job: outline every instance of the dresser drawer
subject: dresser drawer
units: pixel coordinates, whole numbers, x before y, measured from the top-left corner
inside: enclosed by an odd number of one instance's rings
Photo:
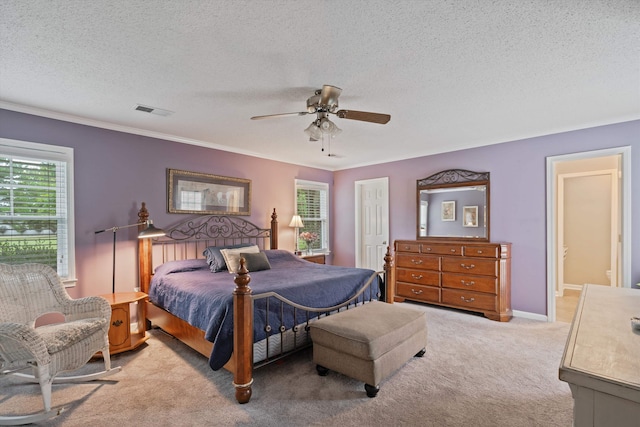
[[[398,296],[421,301],[439,303],[440,301],[440,288],[436,287],[424,286],[400,282],[396,282],[396,292]]]
[[[442,303],[445,304],[458,307],[463,309],[494,310],[496,309],[496,296],[490,294],[450,289],[442,289]]]
[[[416,268],[428,270],[440,270],[440,257],[436,257],[420,255],[406,254],[398,254],[396,257],[396,266],[399,267]]]
[[[407,242],[397,241],[396,244],[396,249],[395,247],[396,252],[402,252],[419,253],[420,251],[420,244],[416,242]]]
[[[447,255],[462,255],[462,246],[458,245],[431,244],[427,243],[423,243],[421,248],[421,252],[426,254]]]
[[[421,270],[417,269],[412,269],[398,268],[396,274],[397,281],[432,286],[440,286],[440,273],[436,271]]]
[[[496,294],[497,290],[497,278],[490,276],[478,276],[448,273],[443,273],[442,278],[442,287],[459,289],[480,292]]]
[[[482,245],[466,246],[466,244],[463,248],[463,256],[473,257],[494,258],[498,258],[500,254],[499,253],[499,245]]]
[[[459,258],[447,257],[442,257],[442,271],[478,275],[483,275],[498,276],[499,268],[499,260],[495,260],[475,258],[457,257]]]

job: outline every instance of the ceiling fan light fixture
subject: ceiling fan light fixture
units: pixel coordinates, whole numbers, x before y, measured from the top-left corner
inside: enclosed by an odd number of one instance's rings
[[[341,128],[340,130],[332,121],[325,117],[320,120],[319,127],[321,130],[323,134],[331,136],[332,138],[336,136],[342,132]]]
[[[342,131],[341,129],[336,126],[338,125],[333,124],[333,128],[331,132],[331,136],[332,138],[340,134]]]
[[[323,132],[322,131],[318,126],[314,120],[304,131],[312,140],[317,140],[315,141],[322,139]]]

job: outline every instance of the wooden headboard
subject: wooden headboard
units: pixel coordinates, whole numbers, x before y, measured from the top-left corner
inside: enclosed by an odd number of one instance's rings
[[[170,227],[161,227],[166,231],[166,236],[154,239],[139,239],[139,273],[140,287],[142,292],[148,293],[150,281],[155,268],[162,263],[175,260],[204,258],[202,253],[208,246],[222,246],[243,243],[250,243],[258,245],[262,249],[278,249],[278,227],[277,214],[274,207],[271,217],[271,223],[270,228],[261,228],[242,217],[218,215],[201,215],[184,220]],[[138,214],[139,222],[143,223],[148,220],[149,215],[144,202]],[[141,230],[147,225],[140,225]]]

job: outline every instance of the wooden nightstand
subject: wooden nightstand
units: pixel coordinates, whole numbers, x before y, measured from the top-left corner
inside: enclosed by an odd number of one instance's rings
[[[145,329],[145,318],[146,316],[144,300],[147,298],[147,294],[140,292],[119,292],[112,294],[100,295],[108,300],[111,306],[112,311],[111,322],[109,332],[110,354],[114,354],[134,349],[143,343],[148,339]],[[131,306],[136,305],[136,324],[131,325]]]
[[[307,261],[319,264],[325,264],[325,254],[312,254],[308,255],[301,255],[301,258],[305,259]]]

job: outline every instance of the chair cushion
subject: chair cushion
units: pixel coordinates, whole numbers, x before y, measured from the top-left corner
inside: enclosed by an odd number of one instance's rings
[[[369,303],[335,314],[320,319],[310,324],[310,332],[313,343],[322,345],[340,352],[350,354],[361,359],[370,360],[375,360],[412,337],[419,332],[426,329],[426,316],[425,312],[382,302],[374,301]]]
[[[88,318],[75,321],[54,324],[44,325],[34,329],[42,338],[46,344],[48,353],[53,354],[66,349],[80,340],[84,339],[103,328],[109,319],[101,318]]]

